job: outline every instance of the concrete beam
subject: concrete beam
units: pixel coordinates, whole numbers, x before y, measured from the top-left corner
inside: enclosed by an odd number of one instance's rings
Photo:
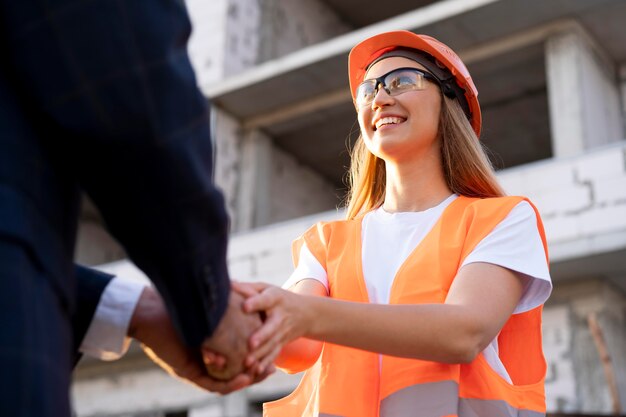
[[[503,0],[443,0],[401,15],[334,38],[328,41],[313,45],[277,59],[266,62],[254,68],[254,69],[226,79],[219,83],[202,83],[201,87],[205,95],[210,98],[218,97],[222,95],[292,71],[346,53],[356,44],[362,40],[379,33],[387,31],[420,27],[450,18]]]
[[[562,19],[492,41],[484,43],[475,47],[459,51],[459,55],[467,65],[485,60],[502,54],[543,42],[550,37],[567,31],[580,29],[580,25],[572,19]],[[260,128],[292,119],[319,110],[351,101],[350,89],[346,86],[337,90],[321,94],[312,98],[296,102],[288,106],[275,109],[269,112],[260,114],[242,121],[242,125],[244,129]]]
[[[295,103],[285,108],[277,109],[273,111],[255,116],[243,121],[242,126],[245,130],[260,128],[285,121],[334,106],[343,103],[351,101],[351,95],[348,88],[343,88],[331,92],[319,95],[313,98]]]

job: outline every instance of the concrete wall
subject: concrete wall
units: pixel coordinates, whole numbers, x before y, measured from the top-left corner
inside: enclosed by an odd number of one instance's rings
[[[192,33],[188,45],[188,52],[197,76],[198,84],[203,85],[213,82],[223,78],[227,57],[225,52],[226,38],[227,13],[230,0],[185,0],[192,24]]]
[[[289,0],[260,0],[256,1],[238,0],[229,0],[226,50],[227,54],[226,64],[227,74],[234,74],[259,63],[274,59],[304,47],[338,35],[348,31],[349,27],[345,24],[322,2],[315,0],[303,0],[296,2]]]
[[[86,221],[81,221],[79,226],[76,244],[75,257],[75,261],[81,264],[88,265],[99,265],[119,260],[126,257],[125,252],[119,243],[113,239],[100,222],[88,220]]]
[[[349,26],[321,1],[313,0],[261,0],[260,48],[257,61],[262,62],[273,59],[315,43],[337,36],[350,30]]]
[[[233,75],[253,66],[257,63],[258,59],[260,44],[260,38],[259,33],[261,29],[262,0],[258,1],[240,0],[228,0],[227,25],[225,33],[226,39],[224,68],[227,75]]]
[[[626,310],[626,296],[623,291],[615,287],[605,280],[598,278],[559,283],[544,311],[544,346],[549,365],[546,387],[549,409],[555,411],[589,413],[611,413],[611,396],[599,353],[590,330],[588,321],[590,314],[595,314],[607,345],[621,398],[626,398]]]
[[[101,216],[91,200],[83,195],[82,201],[81,216],[78,229],[74,257],[76,262],[86,265],[98,265],[110,263],[126,257],[125,251],[117,241],[113,239],[103,226]]]
[[[501,172],[499,178],[508,193],[529,196],[541,212],[548,239],[551,243],[551,260],[558,261],[626,247],[626,140],[576,157],[564,158],[531,164]]]
[[[271,138],[259,131],[255,130],[246,133],[243,138],[241,151],[240,178],[237,189],[237,209],[234,226],[234,231],[242,231],[288,219],[331,209],[337,205],[334,186],[308,167],[302,165],[290,155],[276,147],[272,142]]]
[[[272,155],[273,160],[270,187],[271,199],[269,203],[270,211],[266,224],[270,224],[321,212],[335,208],[340,202],[338,192],[332,184],[310,168],[301,164],[294,157],[278,148],[274,147]]]

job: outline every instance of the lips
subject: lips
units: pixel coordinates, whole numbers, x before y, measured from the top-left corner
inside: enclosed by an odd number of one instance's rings
[[[374,131],[375,131],[386,125],[394,125],[402,123],[407,120],[406,119],[406,118],[399,116],[393,115],[389,115],[387,116],[383,116],[379,118],[374,120],[373,127]]]

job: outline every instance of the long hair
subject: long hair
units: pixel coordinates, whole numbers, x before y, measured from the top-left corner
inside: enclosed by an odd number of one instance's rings
[[[505,192],[498,183],[492,166],[480,142],[457,100],[446,97],[442,93],[441,110],[439,119],[438,134],[440,145],[441,157],[446,184],[452,192],[463,196],[484,198],[504,196]],[[348,176],[347,211],[347,219],[352,219],[361,214],[381,206],[384,202],[386,181],[385,162],[370,152],[365,145],[360,134],[351,152],[351,164]]]

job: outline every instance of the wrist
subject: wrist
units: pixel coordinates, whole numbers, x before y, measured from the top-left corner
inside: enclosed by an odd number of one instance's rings
[[[141,342],[143,341],[143,334],[145,330],[163,310],[163,303],[160,297],[154,288],[148,286],[144,288],[140,296],[130,321],[127,333],[128,336]]]

